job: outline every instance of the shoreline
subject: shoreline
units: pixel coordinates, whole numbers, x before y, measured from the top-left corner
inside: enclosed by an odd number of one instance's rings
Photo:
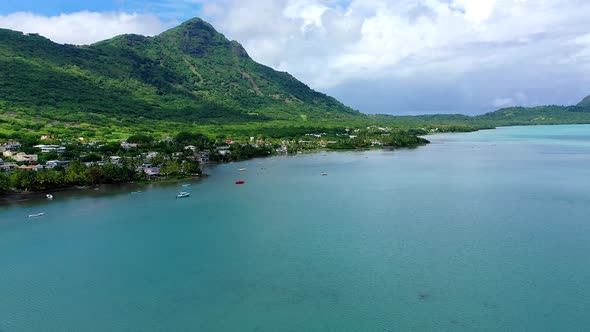
[[[4,206],[35,201],[44,201],[48,200],[45,195],[60,192],[72,193],[77,192],[82,192],[99,191],[103,188],[107,188],[112,191],[115,188],[125,188],[134,186],[157,185],[163,185],[177,183],[185,181],[189,181],[194,182],[194,180],[203,179],[210,176],[204,172],[200,175],[170,179],[146,180],[131,182],[108,184],[102,184],[91,186],[76,186],[57,188],[53,190],[33,191],[10,191],[0,194],[0,208]],[[296,156],[302,154],[307,154],[327,152],[373,151],[378,150],[413,149],[428,145],[428,143],[405,147],[385,146],[378,146],[355,149],[334,149],[322,148],[306,150],[293,154],[279,154],[262,157],[257,157],[246,159],[227,162],[211,161],[206,162],[200,165],[204,170],[208,167],[229,163],[242,162],[259,158],[268,158],[284,156]]]
[[[193,183],[197,182],[209,176],[203,173],[202,175],[181,178],[165,179],[154,181],[141,181],[112,184],[103,184],[92,186],[76,186],[54,189],[56,190],[38,191],[24,191],[18,192],[12,191],[0,195],[0,208],[13,205],[51,201],[45,197],[48,193],[56,196],[75,197],[77,193],[88,197],[97,196],[101,196],[113,194],[138,193],[147,187],[158,186],[168,186],[186,182]],[[65,195],[54,195],[60,193]]]
[[[332,152],[336,153],[343,152],[387,150],[410,149],[416,149],[433,143],[429,143],[406,147],[395,147],[377,146],[365,148],[353,149],[335,149],[321,148],[301,151],[294,154],[280,154],[263,157],[257,157],[246,159],[227,162],[211,161],[205,162],[201,165],[203,172],[201,175],[178,178],[151,180],[153,181],[145,180],[132,182],[113,184],[103,184],[92,186],[75,186],[42,191],[11,191],[0,194],[0,208],[7,207],[13,205],[42,202],[47,201],[46,194],[65,193],[68,197],[78,193],[82,193],[86,196],[102,196],[112,194],[123,194],[135,193],[134,189],[156,186],[165,186],[174,185],[184,182],[196,183],[210,176],[204,171],[209,167],[231,163],[242,162],[263,158],[282,157],[295,157],[302,154],[308,154]],[[532,125],[511,125],[507,126],[500,126],[493,128],[484,128],[466,132],[443,132],[429,133],[421,137],[425,137],[449,134],[466,134],[490,130],[496,130],[502,128],[527,127]],[[541,124],[534,126],[564,126],[589,125],[581,123],[579,124],[557,124],[553,125]]]

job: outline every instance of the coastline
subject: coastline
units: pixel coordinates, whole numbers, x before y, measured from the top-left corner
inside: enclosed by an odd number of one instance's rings
[[[12,191],[4,193],[0,195],[0,208],[13,205],[26,204],[31,204],[50,201],[45,196],[50,193],[56,197],[64,197],[68,198],[84,196],[85,197],[99,197],[109,195],[123,194],[140,193],[149,188],[157,186],[158,187],[175,186],[181,183],[189,183],[194,184],[209,176],[204,173],[201,175],[181,178],[165,179],[154,181],[141,181],[113,184],[103,184],[92,186],[75,186],[46,191]]]
[[[0,194],[0,208],[11,205],[47,201],[46,194],[65,193],[69,196],[81,193],[86,196],[99,196],[113,194],[130,193],[138,190],[132,190],[155,186],[164,186],[186,182],[193,183],[210,176],[204,172],[201,175],[177,178],[152,180],[150,181],[146,180],[114,184],[102,184],[94,186],[74,186],[41,191],[10,191]],[[380,150],[416,149],[432,143],[428,143],[405,147],[385,146],[376,146],[364,148],[350,149],[338,149],[320,148],[301,151],[297,153],[284,155],[284,154],[271,155],[266,157],[257,157],[246,159],[227,162],[211,161],[203,163],[201,165],[204,171],[208,167],[229,163],[240,162],[262,158],[269,158],[283,156],[289,156],[294,157],[300,154],[307,154],[331,152],[367,151]],[[513,125],[499,126],[492,128],[483,128],[465,132],[434,132],[419,136],[424,138],[444,134],[466,134],[490,130],[496,130],[502,128],[527,127],[534,126],[562,126],[589,125],[585,123],[578,123],[574,124],[537,124],[525,125],[519,124]]]
[[[262,158],[269,158],[283,156],[288,156],[295,157],[301,154],[308,154],[328,152],[372,151],[378,150],[414,149],[430,144],[426,143],[414,146],[404,147],[396,147],[376,146],[367,148],[349,149],[332,149],[324,148],[304,150],[294,154],[282,154],[272,155],[265,157],[259,157],[227,162],[209,161],[202,164],[201,165],[203,171],[202,175],[186,177],[166,179],[149,180],[111,184],[102,184],[91,186],[73,186],[61,188],[57,188],[54,190],[32,191],[10,191],[0,194],[0,208],[12,205],[48,201],[46,194],[67,193],[67,196],[71,196],[75,193],[87,196],[101,196],[105,194],[130,193],[137,191],[132,189],[138,189],[153,186],[166,186],[171,184],[175,185],[182,182],[189,182],[193,183],[210,176],[204,172],[209,167],[229,163],[240,162]]]

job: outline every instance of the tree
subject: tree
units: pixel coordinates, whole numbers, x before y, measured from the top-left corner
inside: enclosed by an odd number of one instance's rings
[[[0,192],[5,192],[9,191],[11,187],[10,180],[9,176],[5,174],[1,173],[0,174]]]
[[[166,160],[162,166],[160,170],[160,173],[164,175],[168,175],[175,176],[180,174],[181,170],[180,163],[176,161],[172,160]]]
[[[66,183],[72,185],[88,185],[92,183],[90,175],[90,170],[86,167],[79,161],[74,161],[70,163],[68,168],[65,172],[64,178]]]
[[[190,175],[201,174],[201,170],[197,161],[191,161],[187,160],[182,163],[182,172],[185,174]]]
[[[202,148],[208,145],[210,141],[207,136],[198,133],[181,132],[176,135],[174,141],[177,143],[183,145],[193,145]]]
[[[127,142],[132,143],[145,144],[149,144],[153,142],[153,139],[149,136],[148,135],[139,133],[140,134],[135,134],[130,136],[127,140]]]
[[[37,171],[27,170],[20,170],[20,169],[13,172],[10,177],[11,186],[17,189],[24,190],[34,189],[36,185],[37,179],[36,180],[37,175]]]

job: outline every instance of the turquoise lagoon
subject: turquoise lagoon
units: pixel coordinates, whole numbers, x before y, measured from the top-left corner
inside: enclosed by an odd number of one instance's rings
[[[411,150],[323,153],[263,159],[209,167],[208,177],[188,187],[172,184],[85,192],[79,191],[56,193],[54,201],[36,200],[0,207],[0,331],[585,331],[590,327],[590,125],[499,128],[475,133],[434,135],[430,145]],[[175,199],[181,189],[191,191],[191,198]],[[27,215],[45,211],[45,216],[31,220]],[[247,182],[239,187],[233,183],[240,178]]]

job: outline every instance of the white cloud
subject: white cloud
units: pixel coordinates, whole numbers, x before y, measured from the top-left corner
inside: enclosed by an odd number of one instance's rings
[[[590,2],[579,0],[562,1],[558,0],[531,1],[521,0],[403,0],[398,1],[378,0],[351,0],[346,2],[330,0],[204,0],[206,7],[226,9],[206,12],[216,27],[228,36],[243,43],[252,57],[261,62],[292,73],[317,88],[329,88],[360,79],[403,78],[421,76],[445,77],[455,79],[466,73],[499,69],[517,64],[540,67],[556,63],[559,58],[572,57],[578,52],[577,60],[586,58],[585,39],[573,40],[590,32],[586,17],[590,10]],[[565,40],[572,40],[566,45],[562,45]]]
[[[408,109],[455,111],[451,107],[462,102],[467,111],[480,112],[482,107],[506,106],[510,104],[557,103],[575,100],[590,93],[590,27],[587,16],[590,11],[590,2],[582,0],[301,0],[164,0],[150,9],[160,15],[82,12],[50,17],[22,13],[0,16],[0,26],[26,32],[36,32],[62,43],[87,44],[125,33],[156,34],[175,24],[173,20],[182,14],[190,15],[199,8],[201,15],[229,38],[240,41],[255,60],[279,70],[287,71],[314,88],[330,92],[363,111],[384,111],[363,108],[363,102],[354,103],[350,96],[356,94],[358,100],[373,98],[371,94],[379,84],[383,100],[408,99]],[[430,98],[433,102],[428,108],[421,103]],[[440,101],[446,97],[453,100],[444,105]],[[422,98],[409,98],[412,93]],[[559,99],[548,99],[554,94]],[[366,90],[365,96],[357,92]]]
[[[494,100],[493,99],[492,106],[493,106],[497,108],[500,108],[509,106],[514,105],[514,102],[512,98],[498,98]]]
[[[507,98],[497,98],[492,101],[492,106],[496,108],[500,108],[512,106],[531,106],[528,96],[524,93],[519,91],[514,93],[511,97]]]
[[[168,25],[156,16],[147,14],[132,14],[115,12],[111,13],[101,13],[84,11],[70,14],[64,14],[57,16],[45,16],[24,12],[20,12],[0,17],[0,27],[30,33],[38,33],[58,43],[66,43],[79,45],[92,43],[113,37],[120,34],[131,33],[146,35],[153,35],[162,32]]]

